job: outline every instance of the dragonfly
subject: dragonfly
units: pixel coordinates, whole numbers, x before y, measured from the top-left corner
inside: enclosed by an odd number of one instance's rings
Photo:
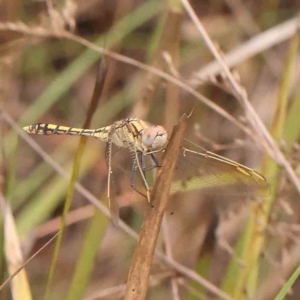
[[[160,159],[166,148],[168,143],[168,134],[165,128],[159,125],[153,125],[137,118],[127,118],[113,123],[112,125],[106,126],[96,129],[86,129],[70,127],[60,125],[39,123],[30,125],[22,128],[29,134],[48,135],[56,134],[59,135],[73,135],[93,137],[107,144],[106,146],[105,155],[108,170],[107,189],[107,196],[112,217],[114,223],[118,223],[119,213],[119,207],[116,192],[114,174],[119,166],[114,166],[115,157],[115,153],[121,150],[126,150],[129,155],[130,167],[130,187],[135,193],[144,197],[151,203],[151,189],[153,184],[149,182],[149,173],[154,177],[153,172],[162,167],[160,164]],[[171,193],[187,192],[191,191],[216,189],[222,194],[247,195],[255,193],[260,196],[267,196],[269,193],[269,184],[263,175],[248,167],[229,159],[209,151],[185,139],[180,147],[180,152],[173,176],[173,183],[171,187]]]

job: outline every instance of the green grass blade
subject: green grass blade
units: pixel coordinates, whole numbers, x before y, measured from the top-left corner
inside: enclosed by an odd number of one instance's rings
[[[287,282],[278,294],[275,299],[276,300],[284,300],[292,286],[296,281],[298,278],[300,274],[300,266],[298,266],[298,267],[291,276],[288,280]]]
[[[245,299],[246,295],[253,295],[257,287],[257,282],[259,266],[259,260],[265,238],[265,231],[268,221],[270,211],[277,192],[278,181],[280,173],[280,168],[275,162],[268,158],[265,158],[263,163],[262,172],[269,181],[272,189],[270,197],[264,200],[263,206],[261,203],[252,203],[251,208],[251,214],[242,238],[244,241],[240,258],[245,264],[245,268],[240,268],[235,261],[230,264],[226,278],[230,278],[229,273],[233,272],[237,279],[235,283],[230,284],[226,279],[223,283],[224,290],[236,299]],[[299,42],[299,37],[295,35],[291,43],[279,89],[277,106],[276,111],[271,128],[272,137],[277,140],[283,137],[284,130],[287,116],[288,98],[290,91],[290,87],[291,79],[295,65],[295,59],[297,55]]]
[[[41,191],[30,203],[28,203],[18,218],[17,222],[18,228],[20,234],[27,234],[34,228],[49,218],[58,205],[62,201],[67,189],[67,185],[65,179],[59,177],[55,177],[48,185],[48,186]],[[99,152],[99,147],[90,147],[86,150],[86,154],[84,159],[82,162],[82,166],[79,178],[84,177],[84,176],[95,164],[97,158],[94,154]],[[72,163],[68,163],[66,169],[70,172],[72,167]]]
[[[294,142],[299,138],[300,134],[300,124],[299,120],[300,104],[300,92],[298,92],[292,103],[291,107],[290,107],[285,126],[283,136],[287,146],[288,150],[290,150]]]
[[[18,209],[26,200],[30,198],[32,194],[36,193],[40,188],[42,184],[44,184],[53,172],[53,169],[45,162],[41,162],[36,168],[32,170],[29,176],[24,180],[16,185],[10,196],[11,201],[11,205],[14,210]],[[52,158],[60,164],[64,164],[69,159],[70,155],[68,150],[70,147],[66,145],[71,143],[68,140],[62,144],[59,148],[55,149],[51,155]]]
[[[72,282],[68,295],[67,300],[79,300],[83,299],[84,293],[91,273],[94,267],[95,258],[99,249],[99,245],[103,238],[106,231],[107,225],[109,221],[107,217],[102,214],[99,210],[95,209],[95,213],[90,223],[86,237],[80,255],[80,257],[76,265],[75,273]]]
[[[54,275],[55,268],[57,263],[59,251],[61,245],[63,234],[66,224],[66,216],[69,211],[73,197],[74,191],[74,187],[77,181],[79,173],[82,158],[87,139],[87,137],[81,137],[77,152],[74,161],[71,178],[64,207],[61,223],[60,229],[61,231],[57,238],[54,253],[52,259],[46,290],[45,294],[44,299],[49,299],[50,290]]]

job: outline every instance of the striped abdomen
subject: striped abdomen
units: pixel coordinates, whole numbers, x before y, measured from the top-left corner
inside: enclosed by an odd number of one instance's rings
[[[23,128],[26,132],[30,134],[49,135],[53,134],[62,135],[66,134],[69,135],[74,135],[91,136],[96,138],[104,142],[108,142],[109,140],[116,145],[120,147],[130,148],[134,147],[138,150],[143,152],[147,150],[147,146],[143,145],[141,140],[142,132],[149,127],[148,123],[138,119],[134,118],[130,119],[127,119],[115,122],[111,126],[107,126],[96,129],[88,129],[76,128],[52,124],[43,124],[39,123],[28,126]]]
[[[92,136],[101,140],[107,143],[108,137],[109,126],[97,129],[86,129],[70,127],[52,124],[48,124],[36,123],[38,124],[33,124],[29,126],[23,127],[24,131],[25,131],[30,134],[49,135],[55,134],[60,135],[75,135],[88,136]]]

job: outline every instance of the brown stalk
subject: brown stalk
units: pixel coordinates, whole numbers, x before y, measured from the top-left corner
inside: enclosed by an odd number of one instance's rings
[[[159,234],[164,212],[168,202],[170,186],[171,184],[173,171],[179,154],[180,145],[187,123],[188,116],[184,115],[180,119],[178,123],[174,128],[170,140],[163,157],[162,162],[163,167],[159,170],[152,194],[152,207],[148,212],[140,233],[137,246],[134,255],[130,270],[126,289],[125,300],[140,300],[145,299],[147,293],[149,276],[157,240]]]

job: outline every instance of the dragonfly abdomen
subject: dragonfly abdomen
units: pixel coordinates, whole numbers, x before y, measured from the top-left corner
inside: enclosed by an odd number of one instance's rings
[[[90,136],[94,136],[95,132],[95,130],[91,129],[86,129],[76,128],[58,125],[52,124],[48,124],[36,123],[38,124],[33,124],[29,126],[23,128],[26,132],[30,134],[49,135],[53,134],[62,135],[79,135]]]

